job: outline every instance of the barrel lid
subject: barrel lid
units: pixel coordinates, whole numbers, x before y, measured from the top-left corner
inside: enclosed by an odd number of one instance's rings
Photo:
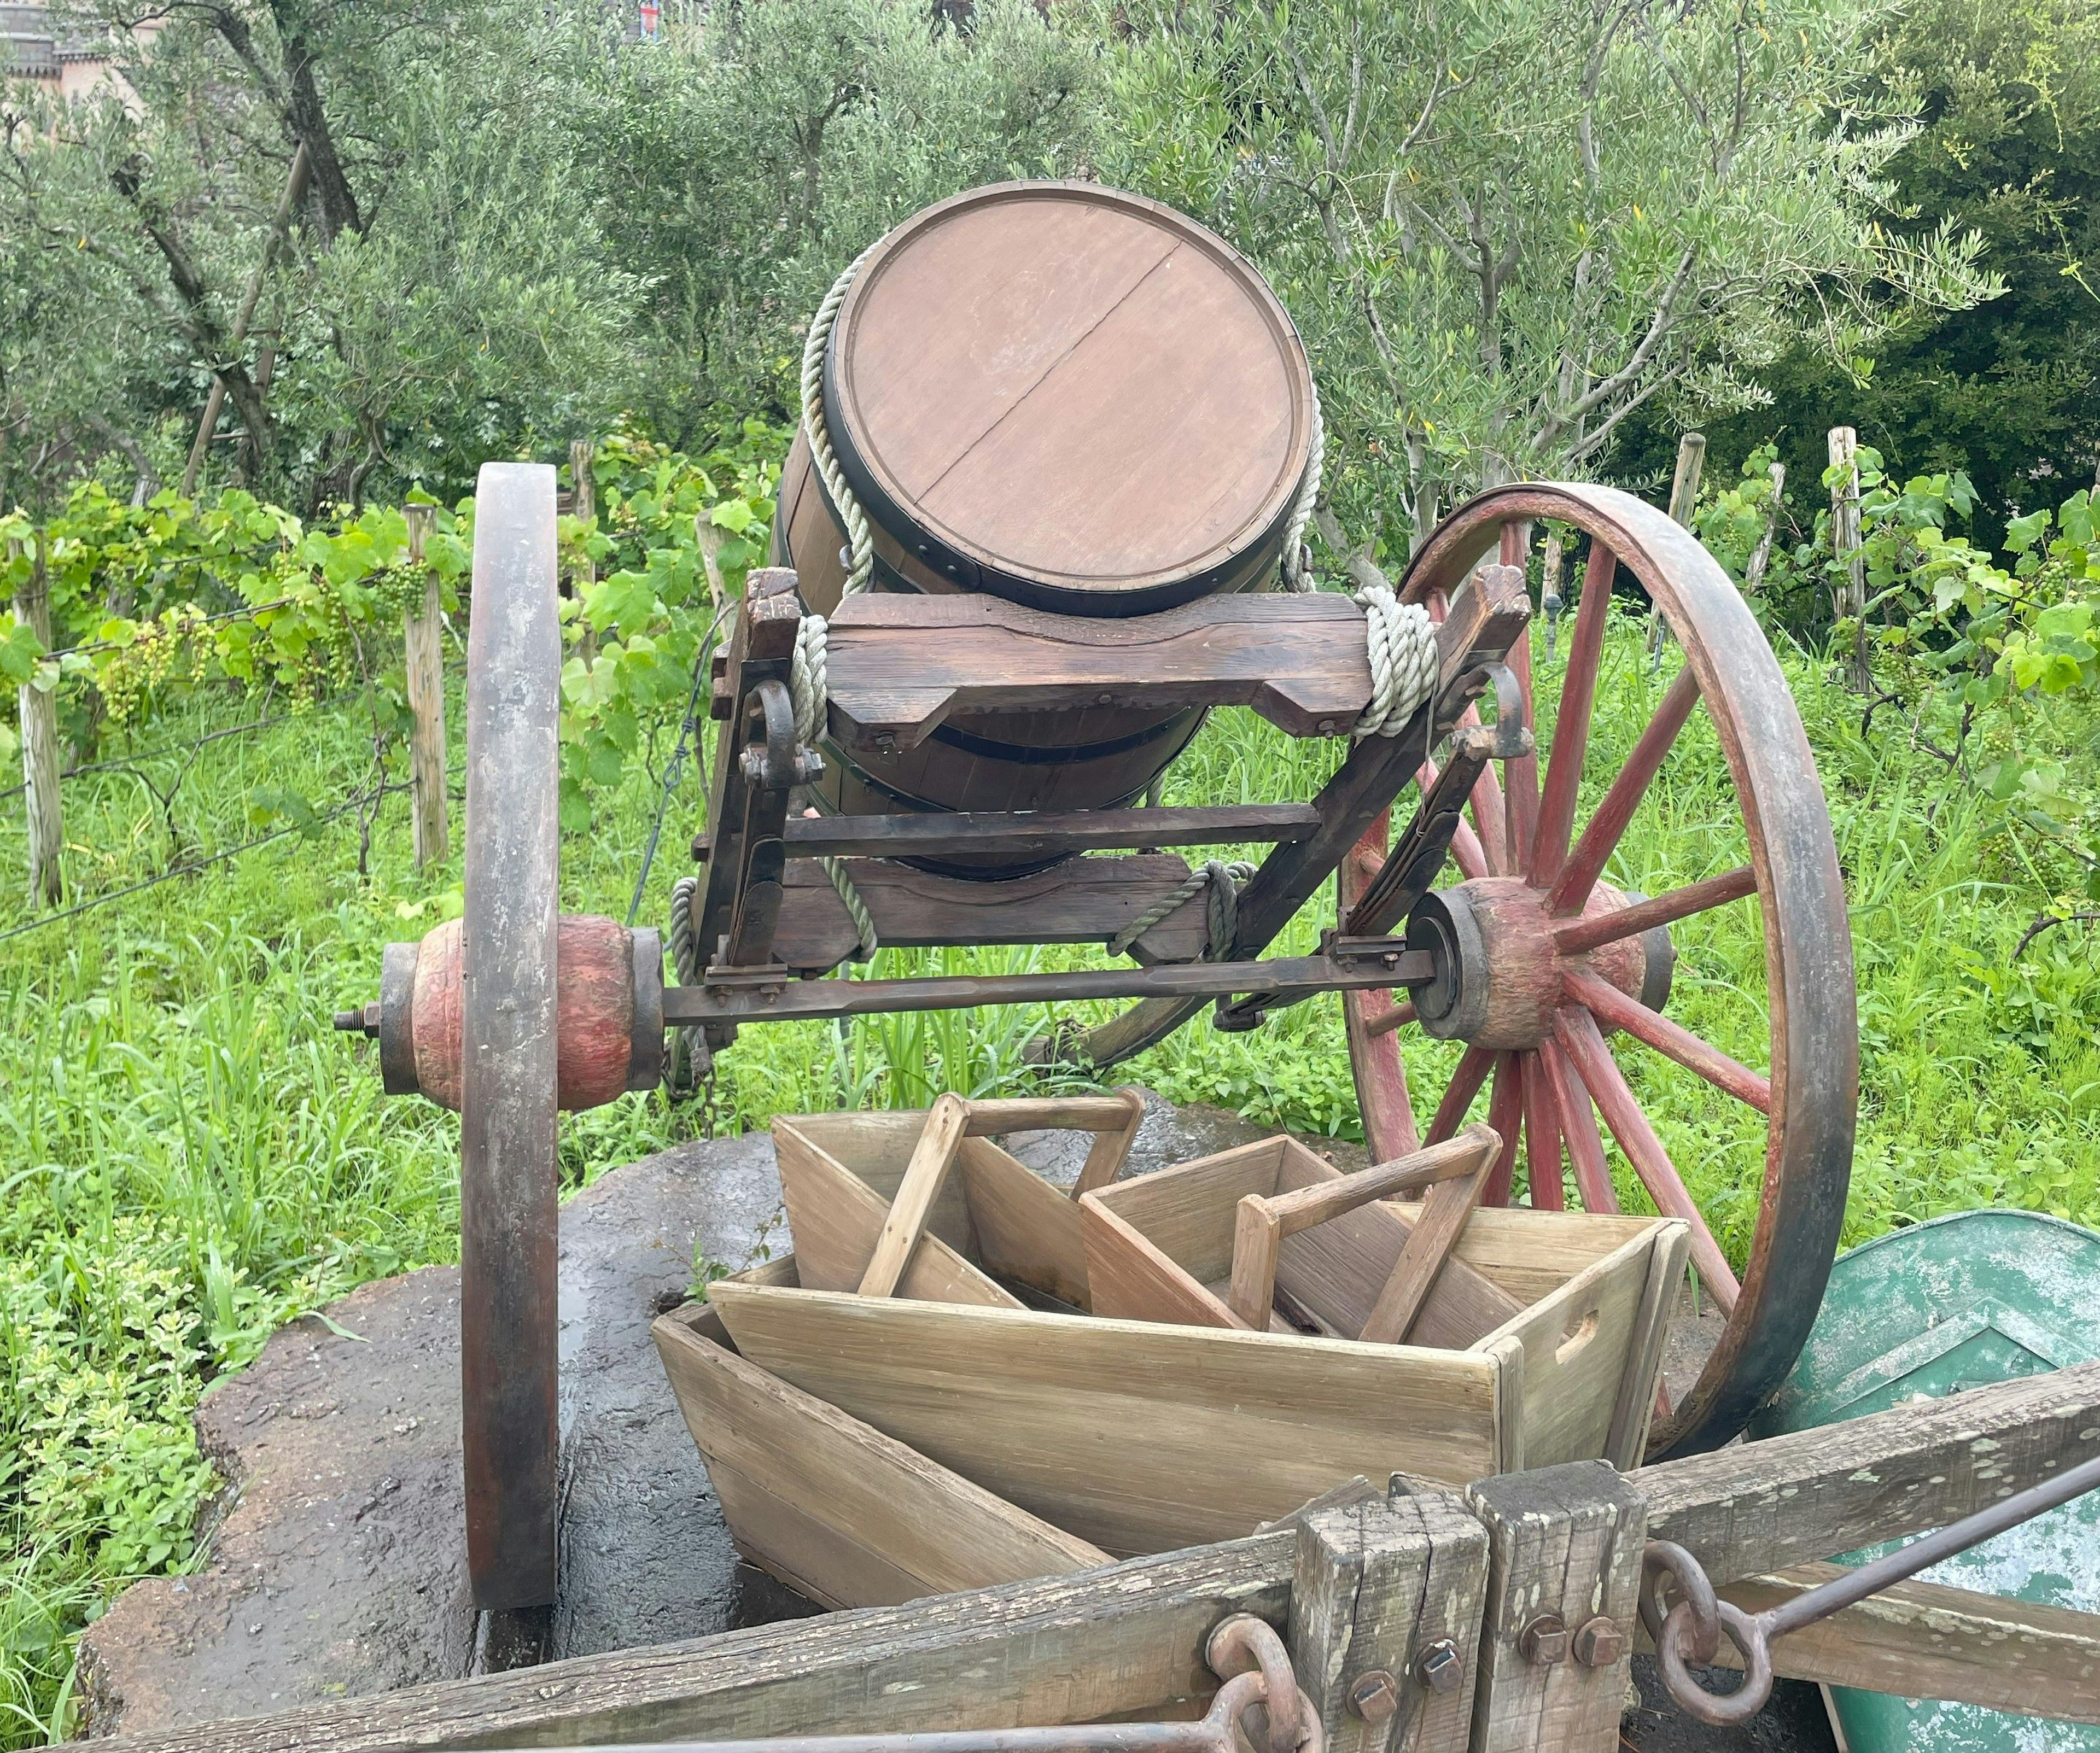
[[[1243,568],[1250,552],[1279,541],[1311,454],[1314,403],[1304,353],[1287,315],[1257,271],[1220,239],[1170,207],[1092,184],[1034,181],[974,189],[926,209],[882,239],[864,262],[840,306],[825,361],[826,414],[841,468],[871,518],[924,563],[961,584],[1044,608],[1096,615],[1148,612],[1199,597]]]

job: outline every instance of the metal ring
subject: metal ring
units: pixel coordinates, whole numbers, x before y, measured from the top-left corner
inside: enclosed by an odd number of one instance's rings
[[[1762,1710],[1770,1698],[1773,1676],[1770,1649],[1762,1620],[1724,1601],[1717,1602],[1720,1623],[1745,1659],[1743,1685],[1732,1693],[1720,1695],[1706,1690],[1690,1673],[1679,1642],[1693,1618],[1689,1601],[1679,1601],[1664,1625],[1666,1636],[1657,1643],[1659,1663],[1669,1694],[1688,1715],[1714,1726],[1731,1726],[1745,1721]]]
[[[1688,1609],[1688,1641],[1683,1645],[1684,1656],[1701,1666],[1710,1664],[1717,1654],[1721,1627],[1717,1596],[1702,1566],[1689,1552],[1674,1542],[1650,1539],[1643,1548],[1642,1586],[1638,1602],[1641,1618],[1659,1653],[1663,1647],[1665,1620],[1673,1614],[1663,1595],[1662,1581],[1665,1574],[1674,1579],[1682,1599],[1677,1605]]]
[[[1207,1645],[1206,1658],[1213,1672],[1229,1678],[1251,1666],[1259,1669],[1263,1681],[1268,1718],[1266,1753],[1297,1753],[1304,1738],[1301,1718],[1312,1717],[1317,1738],[1317,1715],[1302,1711],[1302,1698],[1286,1649],[1273,1627],[1252,1614],[1236,1614],[1221,1622],[1212,1632]]]

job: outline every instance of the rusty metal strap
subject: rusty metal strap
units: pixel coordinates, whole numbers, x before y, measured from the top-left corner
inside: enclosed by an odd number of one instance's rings
[[[1198,1720],[828,1735],[801,1735],[708,1742],[681,1741],[574,1750],[576,1753],[1235,1753],[1243,1742],[1263,1753],[1324,1753],[1319,1716],[1299,1688],[1281,1639],[1273,1627],[1251,1615],[1236,1614],[1220,1623],[1207,1641],[1206,1658],[1214,1672],[1225,1677],[1206,1715]]]
[[[1937,1563],[2100,1487],[2100,1457],[2097,1457],[1754,1615],[1718,1597],[1696,1557],[1674,1542],[1651,1540],[1645,1548],[1639,1611],[1657,1649],[1659,1667],[1672,1699],[1696,1719],[1719,1727],[1740,1723],[1760,1711],[1769,1698],[1774,1676],[1771,1646],[1775,1641],[1876,1595]],[[1744,1682],[1730,1694],[1710,1694],[1693,1676],[1690,1668],[1713,1663],[1723,1632],[1744,1659]],[[1664,1579],[1674,1581],[1678,1598],[1665,1608]]]

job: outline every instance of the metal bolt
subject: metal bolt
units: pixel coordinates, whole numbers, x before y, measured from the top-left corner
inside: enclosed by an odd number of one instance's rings
[[[1518,1650],[1526,1662],[1536,1664],[1558,1663],[1567,1658],[1568,1634],[1564,1620],[1558,1614],[1548,1614],[1537,1616],[1523,1627],[1517,1638]]]
[[[894,734],[885,733],[876,736],[875,745],[878,752],[885,755],[895,754],[897,746]]]
[[[1455,1690],[1462,1678],[1463,1664],[1454,1641],[1448,1637],[1429,1643],[1417,1653],[1414,1663],[1414,1677],[1428,1689],[1440,1694]]]
[[[1627,1652],[1627,1631],[1609,1618],[1599,1616],[1584,1623],[1574,1634],[1573,1653],[1577,1662],[1590,1667],[1608,1667],[1620,1661]]]
[[[747,747],[741,751],[740,764],[743,775],[747,782],[754,786],[761,786],[765,783],[765,752],[757,747]]]
[[[1398,1709],[1399,1694],[1397,1683],[1388,1670],[1375,1669],[1365,1672],[1352,1684],[1348,1696],[1349,1708],[1361,1719],[1370,1724],[1379,1724],[1391,1718]]]

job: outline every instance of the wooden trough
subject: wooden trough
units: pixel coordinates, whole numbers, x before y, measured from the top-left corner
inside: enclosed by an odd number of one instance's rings
[[[744,1556],[826,1605],[867,1605],[1244,1535],[1349,1478],[1401,1472],[1449,1484],[1538,1462],[1639,1460],[1656,1394],[1664,1323],[1685,1266],[1686,1227],[1681,1222],[1482,1209],[1460,1227],[1432,1212],[1440,1191],[1474,1185],[1499,1147],[1489,1129],[1353,1178],[1288,1139],[1268,1142],[1070,1198],[977,1133],[1011,1126],[1009,1105],[944,1102],[929,1114],[799,1117],[774,1129],[797,1253],[708,1288],[708,1300],[662,1318],[654,1332],[668,1372]],[[1233,1228],[1245,1203],[1302,1212],[1306,1195],[1339,1209],[1282,1240],[1271,1269],[1276,1308],[1298,1311],[1255,1332],[1198,1280],[1231,1278]],[[1426,1304],[1418,1343],[1365,1342],[1348,1330],[1350,1293],[1367,1310],[1402,1263],[1411,1239],[1440,1230],[1449,1257],[1425,1276],[1463,1289]],[[1177,1277],[1186,1304],[1162,1321],[1145,1297]],[[1378,1191],[1427,1177],[1430,1204],[1389,1204]],[[1122,1117],[1097,1101],[1082,1120],[1104,1126]],[[960,1172],[935,1175],[920,1165],[943,1155]]]

